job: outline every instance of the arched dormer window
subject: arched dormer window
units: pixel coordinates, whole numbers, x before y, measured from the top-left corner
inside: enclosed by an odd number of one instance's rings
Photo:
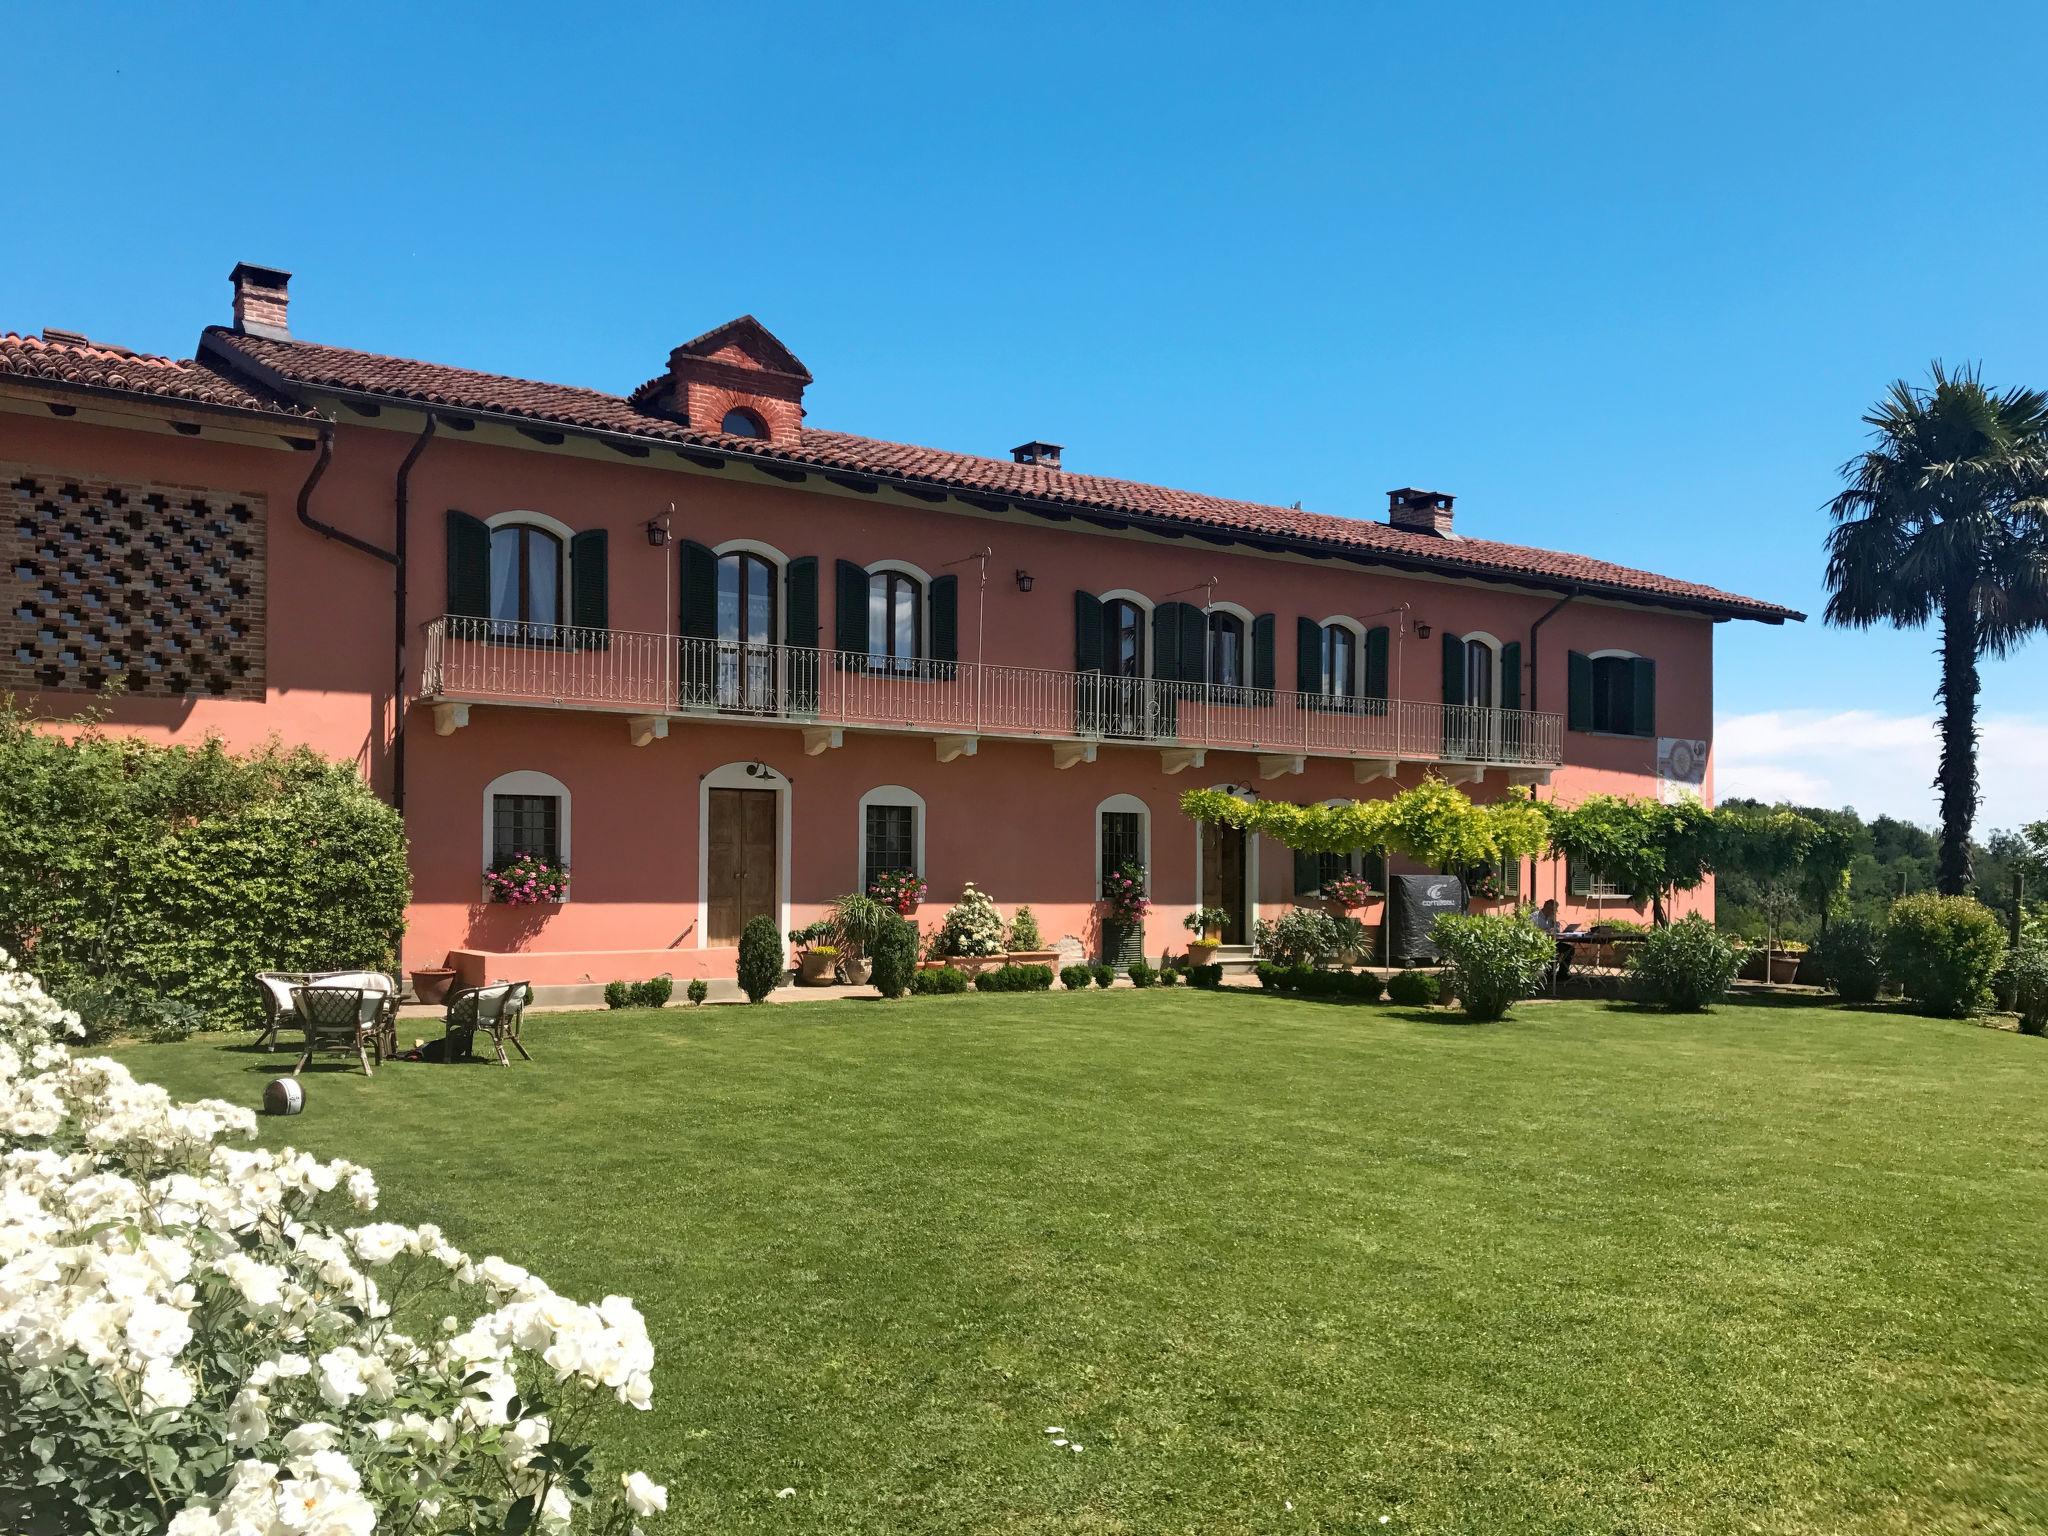
[[[750,409],[743,407],[733,407],[724,413],[720,430],[727,435],[745,438],[766,438],[768,434],[765,424],[760,416]]]

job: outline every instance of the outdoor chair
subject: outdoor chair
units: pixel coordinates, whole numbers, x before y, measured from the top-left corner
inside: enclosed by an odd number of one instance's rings
[[[505,1045],[509,1042],[527,1062],[532,1060],[520,1037],[528,983],[519,981],[461,989],[450,996],[446,1010],[445,1059],[452,1060],[474,1057],[474,1034],[480,1030],[493,1038],[498,1064],[510,1067]]]
[[[297,1076],[310,1062],[317,1051],[353,1052],[361,1063],[367,1077],[375,1075],[369,1058],[374,1054],[381,1065],[383,1054],[379,1025],[384,1005],[383,996],[355,986],[304,985],[293,989],[294,1008],[304,1031],[304,1050],[291,1075]]]
[[[396,1055],[396,1018],[398,987],[393,978],[377,971],[293,972],[269,971],[256,973],[254,980],[262,1005],[262,1026],[256,1043],[259,1048],[276,1049],[280,1025],[297,1017],[292,994],[300,987],[311,985],[358,987],[380,999],[378,1031],[385,1056]]]

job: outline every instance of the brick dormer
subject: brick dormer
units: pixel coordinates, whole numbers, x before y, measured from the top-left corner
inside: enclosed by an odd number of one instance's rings
[[[799,441],[803,416],[802,395],[813,376],[775,336],[751,316],[742,316],[677,347],[670,355],[668,372],[642,386],[632,398],[637,405],[669,415],[700,431],[759,438],[779,446],[793,446]]]

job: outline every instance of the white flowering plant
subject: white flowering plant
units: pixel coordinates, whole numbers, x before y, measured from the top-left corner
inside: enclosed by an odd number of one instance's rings
[[[970,882],[966,882],[960,900],[947,913],[938,936],[938,953],[943,957],[993,957],[1006,953],[1006,928],[999,910],[991,898]]]
[[[0,1530],[196,1536],[436,1536],[456,1532],[627,1533],[666,1509],[666,1490],[640,1472],[601,1476],[590,1435],[604,1401],[649,1407],[653,1357],[643,1318],[624,1296],[584,1306],[501,1257],[470,1258],[429,1225],[329,1226],[319,1219],[331,1203],[375,1210],[376,1181],[357,1165],[227,1144],[256,1130],[252,1111],[216,1100],[180,1103],[108,1058],[75,1058],[62,1042],[80,1035],[78,1021],[0,951]],[[441,1316],[430,1338],[415,1338],[396,1324],[404,1318]]]

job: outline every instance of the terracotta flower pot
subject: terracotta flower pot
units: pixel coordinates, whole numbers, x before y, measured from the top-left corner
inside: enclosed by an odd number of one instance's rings
[[[872,970],[872,961],[869,957],[848,955],[841,958],[839,968],[846,982],[852,985],[866,985],[870,981]]]
[[[999,967],[1006,962],[1007,956],[1003,955],[994,956],[953,956],[945,962],[970,977]]]
[[[799,983],[809,985],[828,984],[832,979],[838,959],[837,954],[822,954],[811,950],[802,956],[799,963]]]
[[[899,915],[907,917],[914,915],[919,909],[920,903],[918,898],[906,896],[898,899],[894,906]]]
[[[1191,941],[1187,947],[1187,960],[1190,966],[1206,965],[1212,962],[1215,954],[1220,947],[1220,942],[1205,939],[1198,941]]]
[[[1769,962],[1770,982],[1775,985],[1790,984],[1795,980],[1804,955],[1779,952],[1772,952]]]
[[[1057,950],[1038,949],[1013,951],[1008,953],[1007,958],[1010,963],[1019,964],[1051,964],[1057,960],[1058,954]]]
[[[458,973],[452,968],[416,968],[410,972],[414,995],[421,1004],[439,1004],[445,1002]]]

